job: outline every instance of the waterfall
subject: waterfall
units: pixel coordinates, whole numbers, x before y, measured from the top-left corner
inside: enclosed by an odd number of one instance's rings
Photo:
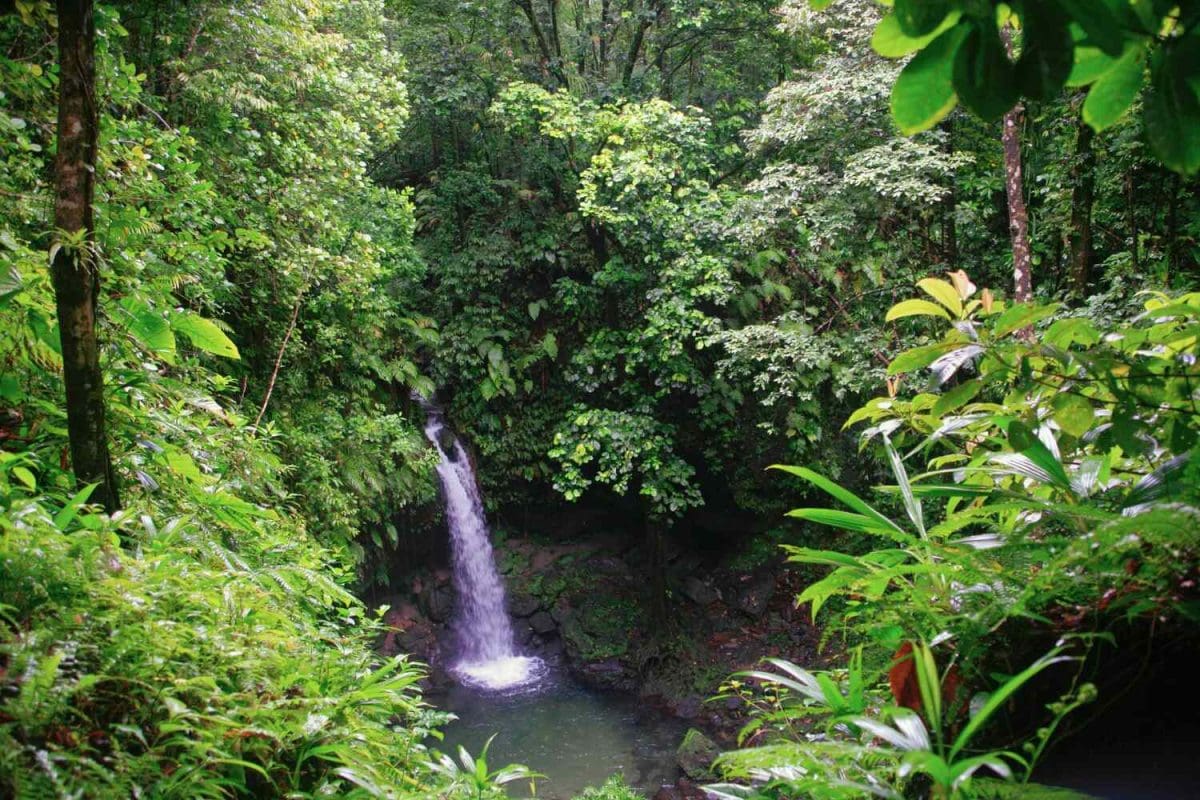
[[[427,415],[425,435],[437,450],[440,459],[437,470],[443,492],[453,560],[453,577],[458,600],[454,626],[458,642],[458,654],[450,670],[464,683],[487,689],[505,689],[529,684],[541,676],[545,668],[540,659],[521,655],[516,647],[513,630],[506,608],[504,588],[495,565],[489,530],[477,482],[468,456],[461,444],[446,428],[440,409],[421,399]]]

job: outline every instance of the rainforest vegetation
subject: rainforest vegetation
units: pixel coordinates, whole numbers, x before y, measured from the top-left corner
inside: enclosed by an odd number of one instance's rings
[[[603,593],[586,569],[524,577],[535,607],[571,585],[587,597],[566,650],[626,671],[643,695],[679,681],[740,716],[706,783],[717,798],[1077,798],[1036,785],[1042,757],[1165,659],[1194,659],[1200,613],[1200,363],[1200,2],[1189,0],[14,0],[0,2],[0,796],[23,798],[481,798],[526,792],[529,771],[437,752],[446,715],[425,699],[431,653],[381,647],[398,634],[388,606],[445,561],[446,533],[421,398],[435,398],[468,449],[498,538],[561,544],[603,532],[637,582],[635,603]],[[772,619],[738,673],[707,665],[701,608],[725,602],[694,572],[702,561],[777,580],[787,619],[746,602],[741,631]],[[594,800],[637,796],[617,778],[584,794]],[[794,631],[815,637],[797,656]]]

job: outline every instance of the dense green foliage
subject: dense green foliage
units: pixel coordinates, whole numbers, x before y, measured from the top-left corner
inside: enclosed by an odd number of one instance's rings
[[[380,3],[260,3],[251,17],[212,3],[191,19],[151,2],[98,9],[98,91],[101,96],[95,261],[103,280],[100,323],[109,425],[126,508],[109,518],[93,511],[68,470],[56,323],[45,252],[50,240],[48,154],[53,153],[56,71],[49,4],[34,3],[1,20],[4,137],[0,142],[0,239],[5,275],[0,300],[3,418],[0,424],[0,688],[0,793],[10,796],[418,796],[442,781],[424,763],[422,739],[431,719],[415,687],[422,671],[403,660],[381,661],[371,652],[375,626],[349,590],[355,579],[354,541],[402,503],[431,494],[413,430],[388,398],[420,375],[406,355],[428,338],[390,297],[419,266],[411,251],[411,212],[404,198],[366,180],[365,159],[396,137],[406,106],[399,59],[386,51],[389,22]],[[293,303],[304,303],[292,340],[306,358],[287,360],[264,425],[254,425]]]
[[[411,394],[435,395],[474,454],[492,518],[515,528],[532,511],[568,519],[577,503],[618,517],[666,643],[677,601],[663,573],[667,544],[783,551],[812,581],[797,599],[852,656],[846,668],[817,673],[780,660],[729,685],[760,712],[746,732],[748,747],[721,760],[730,797],[1011,796],[983,773],[1027,782],[1062,720],[1096,694],[1088,654],[1149,629],[1161,637],[1195,635],[1196,597],[1200,183],[1200,7],[1196,2],[872,0],[113,0],[97,7],[95,233],[55,230],[57,114],[62,85],[53,2],[20,0],[0,12],[0,794],[28,797],[492,796],[528,772],[425,751],[439,717],[420,700],[421,665],[372,653],[379,624],[354,593],[402,586],[418,540],[439,536],[433,462]],[[48,258],[65,249],[100,280],[95,318],[108,433],[123,509],[103,514],[71,468],[62,344]],[[1012,303],[1011,164],[996,122],[1018,103],[1035,300]],[[578,615],[628,630],[643,611],[621,599],[596,597]],[[761,534],[795,504],[797,488],[812,505],[789,512],[796,527]],[[626,799],[632,790],[615,780],[584,796]]]

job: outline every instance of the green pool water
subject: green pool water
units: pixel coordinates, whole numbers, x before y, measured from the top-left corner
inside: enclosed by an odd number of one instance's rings
[[[561,676],[550,676],[534,691],[512,695],[491,694],[460,686],[429,699],[440,708],[460,717],[444,728],[445,741],[432,745],[446,753],[456,753],[459,744],[475,755],[495,733],[487,761],[491,770],[508,763],[521,763],[547,776],[537,782],[536,797],[552,800],[567,800],[589,786],[598,786],[615,773],[623,774],[627,783],[651,796],[662,785],[674,783],[679,774],[674,755],[687,726],[628,695],[590,691]],[[512,796],[530,796],[527,783],[509,787]]]

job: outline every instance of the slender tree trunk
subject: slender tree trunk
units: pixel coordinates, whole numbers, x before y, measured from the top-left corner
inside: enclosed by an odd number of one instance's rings
[[[515,0],[516,4],[525,15],[529,24],[539,51],[543,57],[545,69],[554,77],[562,88],[568,87],[568,81],[554,52],[546,37],[539,21],[537,12],[533,5],[532,0]]]
[[[1032,264],[1028,230],[1028,214],[1023,192],[1023,171],[1021,149],[1021,133],[1024,122],[1024,103],[1019,103],[1004,115],[1002,138],[1010,236],[1013,259],[1014,289],[1014,301],[1020,303],[1032,301]],[[1011,58],[1013,52],[1012,31],[1005,27],[1003,34],[1006,47]]]
[[[941,240],[942,260],[950,270],[957,269],[958,255],[956,220],[957,198],[955,174],[951,173],[949,180],[950,184],[947,193],[941,201],[941,223],[942,233]],[[946,120],[943,124],[943,129],[947,135],[943,151],[948,155],[953,155],[954,149],[953,133],[954,129],[952,120]]]
[[[1131,167],[1130,171],[1126,173],[1125,180],[1127,226],[1130,239],[1130,249],[1132,260],[1132,267],[1135,272],[1140,271],[1140,235],[1136,211],[1136,190],[1135,170]]]
[[[95,92],[95,29],[92,0],[59,0],[57,7],[60,74],[55,169],[55,226],[57,233],[51,267],[60,330],[68,428],[73,471],[79,484],[98,483],[92,498],[112,513],[120,507],[120,501],[106,436],[104,390],[96,332],[99,285],[98,264],[94,256],[93,200],[98,128]]]
[[[1072,292],[1080,297],[1085,296],[1092,277],[1091,273],[1094,256],[1092,222],[1095,182],[1095,156],[1092,144],[1094,136],[1093,128],[1081,119],[1078,123],[1075,151],[1072,168],[1073,188],[1069,240],[1070,246],[1069,269]]]
[[[1182,181],[1179,174],[1175,174],[1172,180],[1166,223],[1168,275],[1166,277],[1166,284],[1170,287],[1171,281],[1180,269],[1182,261],[1182,245],[1179,227],[1179,216],[1180,192]]]
[[[626,89],[630,87],[635,69],[641,55],[646,33],[653,23],[657,21],[660,10],[657,2],[649,5],[647,11],[652,12],[653,16],[647,16],[640,20],[632,38],[623,68],[622,84]]]
[[[609,57],[608,50],[611,27],[611,0],[602,0],[600,17],[599,52],[598,75],[601,81],[608,81],[608,65]]]
[[[266,411],[274,389],[286,349],[297,323],[299,311],[302,303],[303,292],[296,299],[289,323],[279,349],[262,403],[253,425],[257,429]]]
[[[667,607],[665,533],[661,523],[655,521],[647,510],[645,516],[645,529],[646,543],[649,550],[649,613],[651,622],[660,630],[668,622],[668,611]]]

